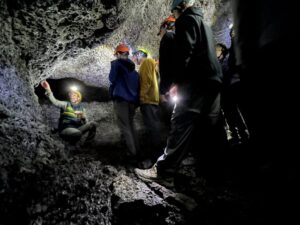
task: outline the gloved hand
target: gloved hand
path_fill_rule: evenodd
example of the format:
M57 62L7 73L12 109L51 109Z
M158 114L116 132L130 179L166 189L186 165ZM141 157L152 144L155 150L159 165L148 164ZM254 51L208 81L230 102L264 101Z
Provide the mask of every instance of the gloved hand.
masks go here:
M78 119L79 118L83 118L83 112L79 111L76 111L74 112Z
M41 85L45 90L50 91L51 91L51 89L49 83L47 81L43 81L42 80Z

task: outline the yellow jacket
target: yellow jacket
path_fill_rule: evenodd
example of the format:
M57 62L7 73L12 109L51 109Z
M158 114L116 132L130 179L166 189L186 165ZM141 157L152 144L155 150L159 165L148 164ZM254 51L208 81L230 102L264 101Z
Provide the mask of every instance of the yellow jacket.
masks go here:
M140 78L140 104L153 104L158 105L159 103L159 94L157 64L155 60L154 59L146 58L142 63L139 70Z

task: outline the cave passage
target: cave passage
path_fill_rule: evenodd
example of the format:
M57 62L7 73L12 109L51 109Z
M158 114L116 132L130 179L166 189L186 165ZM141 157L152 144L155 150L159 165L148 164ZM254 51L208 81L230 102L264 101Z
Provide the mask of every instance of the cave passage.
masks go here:
M46 80L49 82L52 91L57 99L64 101L69 101L68 94L69 92L71 87L74 86L78 87L78 89L82 94L83 98L82 99L83 102L94 102L92 101L101 102L106 102L111 100L107 89L104 88L87 85L84 82L74 78L71 78L53 79L50 78ZM35 89L35 93L38 97L41 104L42 103L48 98L45 95L45 91L39 84Z

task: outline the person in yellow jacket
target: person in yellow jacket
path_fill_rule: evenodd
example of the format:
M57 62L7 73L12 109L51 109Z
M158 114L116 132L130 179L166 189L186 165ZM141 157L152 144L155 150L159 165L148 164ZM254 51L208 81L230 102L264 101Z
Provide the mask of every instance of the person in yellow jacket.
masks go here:
M155 157L161 153L160 121L159 110L159 101L160 97L159 92L159 78L158 67L157 62L153 59L148 57L149 54L148 51L140 47L136 52L133 53L133 60L140 66L139 70L140 80L140 109L142 114L145 127L146 131L146 138L147 138L145 146L147 146L151 150L149 153L151 158L155 159Z

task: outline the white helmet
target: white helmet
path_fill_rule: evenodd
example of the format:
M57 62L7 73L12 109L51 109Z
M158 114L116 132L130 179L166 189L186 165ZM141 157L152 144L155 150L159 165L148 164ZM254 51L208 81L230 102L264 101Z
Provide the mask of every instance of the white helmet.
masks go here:
M194 4L194 0L173 0L173 2L171 6L171 11L172 11L180 4L184 2L184 3L189 4Z

